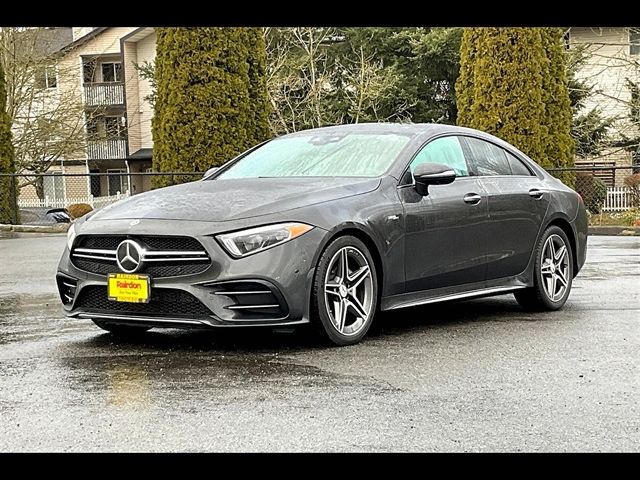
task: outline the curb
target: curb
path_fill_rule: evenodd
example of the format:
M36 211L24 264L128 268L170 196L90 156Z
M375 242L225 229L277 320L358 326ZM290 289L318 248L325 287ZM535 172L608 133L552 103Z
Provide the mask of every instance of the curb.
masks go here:
M0 232L32 233L65 233L69 228L70 224L66 223L62 223L58 224L44 226L32 225L14 225L0 224Z
M629 236L640 236L640 227L626 226L588 226L588 235Z

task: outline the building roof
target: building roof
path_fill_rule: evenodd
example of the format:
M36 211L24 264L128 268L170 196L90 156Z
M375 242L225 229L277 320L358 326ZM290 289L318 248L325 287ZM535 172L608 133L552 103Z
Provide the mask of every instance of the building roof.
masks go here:
M97 27L90 32L74 41L66 45L59 49L58 54L65 54L70 51L86 43L104 31L112 27Z
M136 42L146 37L155 31L153 27L139 27L121 38L121 42L127 42L131 41Z
M127 157L127 160L150 160L152 157L152 153L153 149L151 148L142 148L131 154Z
M72 41L72 27L38 27L36 28L14 29L8 41L12 42L12 48L14 48L19 52L23 52L28 55L37 55L48 56L57 52Z

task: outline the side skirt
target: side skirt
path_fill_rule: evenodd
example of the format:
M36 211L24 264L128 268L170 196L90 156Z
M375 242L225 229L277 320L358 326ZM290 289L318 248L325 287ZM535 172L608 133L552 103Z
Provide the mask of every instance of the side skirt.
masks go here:
M486 296L505 294L523 288L528 288L526 284L514 278L508 278L459 286L454 288L448 287L432 290L428 290L395 295L383 298L381 304L381 310L389 310L427 304L467 298Z

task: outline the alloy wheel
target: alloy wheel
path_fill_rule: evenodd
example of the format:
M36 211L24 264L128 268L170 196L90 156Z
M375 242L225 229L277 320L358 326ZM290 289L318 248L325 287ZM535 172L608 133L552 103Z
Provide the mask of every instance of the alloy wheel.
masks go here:
M334 328L340 333L347 336L356 335L362 330L371 314L373 303L373 281L371 268L364 254L358 249L352 246L347 246L340 249L334 254L329 263L324 282L324 290L326 309L329 317Z
M569 260L568 250L564 240L557 233L549 236L544 245L541 258L541 272L543 287L546 295L552 302L556 302L562 299L567 291L569 279Z

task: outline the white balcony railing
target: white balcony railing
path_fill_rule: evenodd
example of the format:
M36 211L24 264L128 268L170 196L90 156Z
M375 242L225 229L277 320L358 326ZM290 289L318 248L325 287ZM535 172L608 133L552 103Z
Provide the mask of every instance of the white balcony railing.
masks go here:
M89 107L107 106L124 105L124 87L122 82L105 82L103 83L89 83L84 85L85 99L85 105Z
M87 155L89 159L122 159L126 158L126 139L106 139L102 140L91 140L87 141Z

